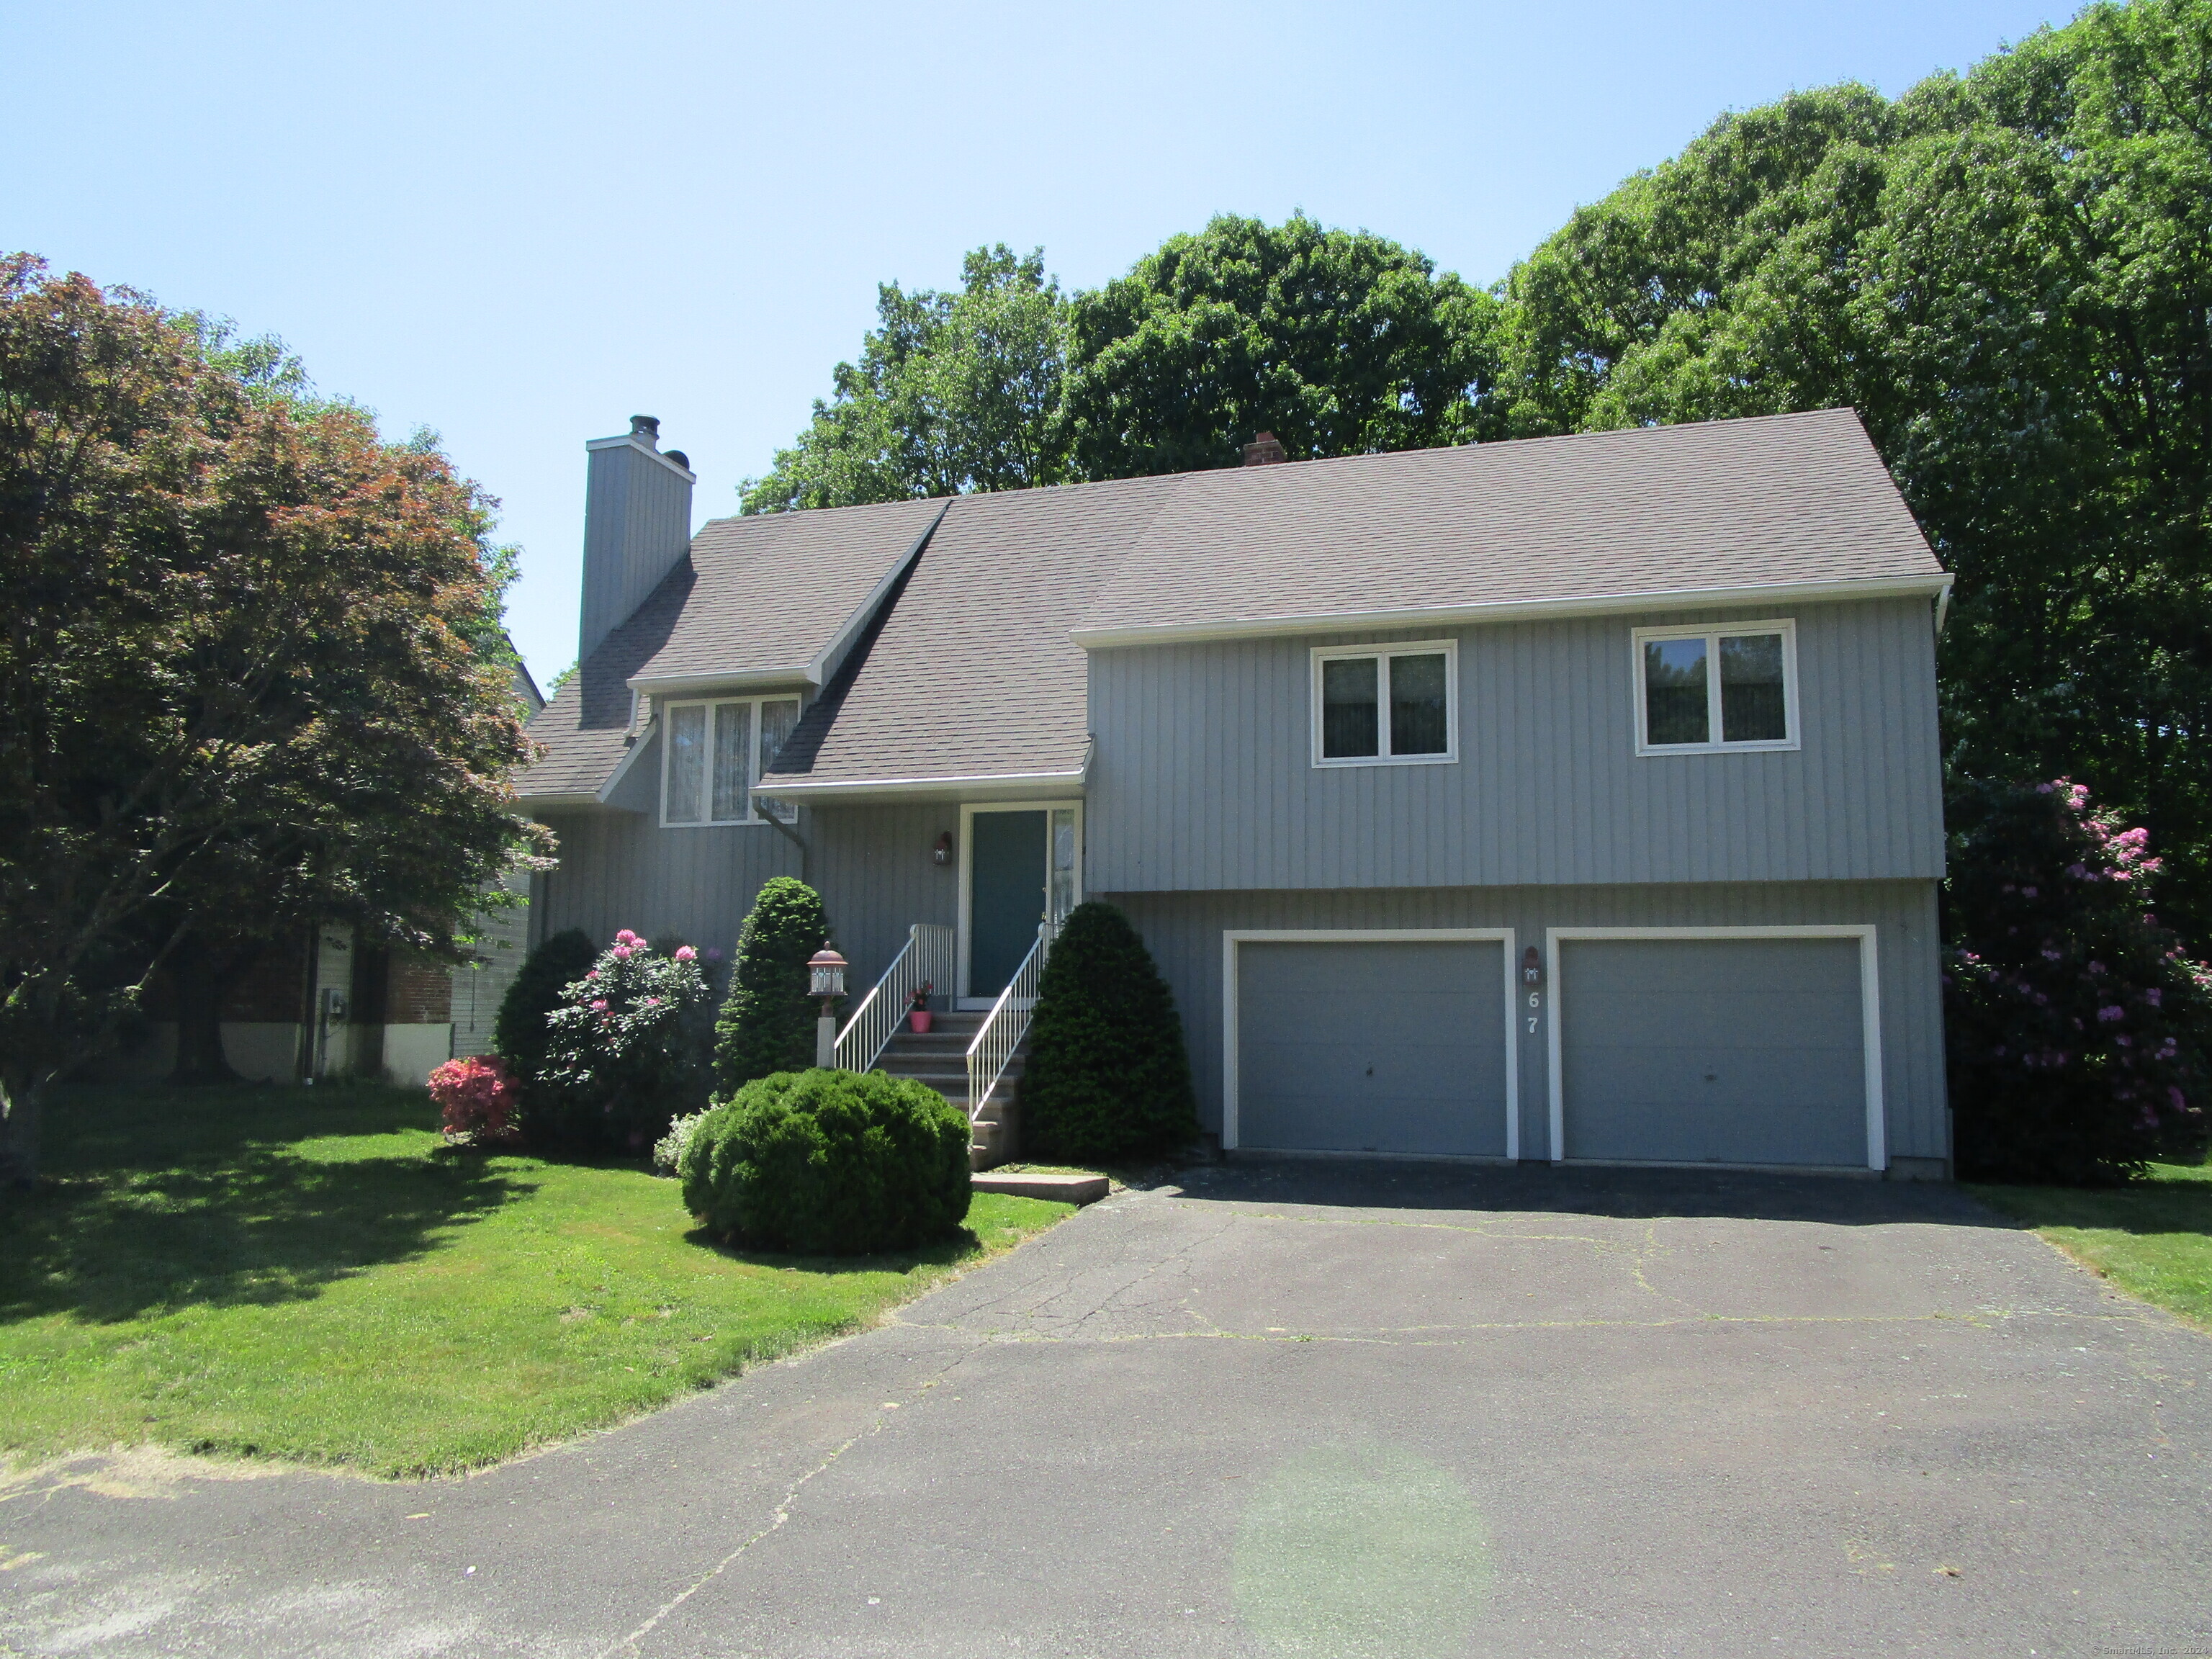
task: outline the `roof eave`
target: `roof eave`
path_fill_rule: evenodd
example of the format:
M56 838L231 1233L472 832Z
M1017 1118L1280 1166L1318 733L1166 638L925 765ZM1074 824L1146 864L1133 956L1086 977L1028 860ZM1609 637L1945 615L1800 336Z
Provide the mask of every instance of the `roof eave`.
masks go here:
M1209 620L1133 626L1078 628L1069 636L1085 650L1149 644L1181 643L1407 627L1430 627L1680 609L1885 598L1935 597L1948 589L1952 579L1946 573L1859 579L1574 596L1557 599Z
M795 664L746 671L721 671L687 675L654 677L635 676L624 682L631 690L659 698L721 691L740 691L763 688L821 684L812 675L808 664Z
M772 776L762 779L756 790L763 798L806 804L924 798L971 801L1069 799L1084 794L1088 767L1046 772L785 782Z

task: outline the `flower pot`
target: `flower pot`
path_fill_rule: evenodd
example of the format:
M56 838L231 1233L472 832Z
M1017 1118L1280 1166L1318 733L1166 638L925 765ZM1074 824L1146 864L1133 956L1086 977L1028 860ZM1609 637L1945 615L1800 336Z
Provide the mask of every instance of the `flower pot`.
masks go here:
M910 1011L909 1017L911 1030L917 1034L927 1034L931 1030L933 1017L931 1011L917 1008Z

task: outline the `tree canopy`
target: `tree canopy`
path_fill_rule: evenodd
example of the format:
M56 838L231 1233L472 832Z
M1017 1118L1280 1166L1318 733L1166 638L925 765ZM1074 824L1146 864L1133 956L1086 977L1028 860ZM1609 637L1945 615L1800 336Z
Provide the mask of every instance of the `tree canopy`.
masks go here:
M895 282L878 287L878 327L865 336L860 362L836 366L832 400L815 403L811 423L791 448L778 452L771 473L740 485L745 513L858 504L1054 483L1066 477L1059 412L1065 367L1066 300L1044 272L1042 250L1018 257L1002 244L966 255L961 291L904 290Z
M281 351L240 356L222 331L18 254L0 260L0 1095L17 1176L34 1170L38 1110L47 1085L111 1033L156 964L195 927L241 934L312 917L352 921L367 939L449 952L488 884L543 840L514 813L507 775L530 754L505 660L489 647L497 617L490 501L427 441L389 445L356 407L297 396Z

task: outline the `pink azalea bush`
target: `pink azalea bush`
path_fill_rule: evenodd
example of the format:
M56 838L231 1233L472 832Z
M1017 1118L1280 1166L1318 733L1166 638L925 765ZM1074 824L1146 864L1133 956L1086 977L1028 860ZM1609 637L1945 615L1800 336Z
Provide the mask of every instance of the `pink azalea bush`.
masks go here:
M712 991L697 951L685 945L664 954L633 930L623 929L583 976L566 988L549 1017L544 1067L533 1080L531 1125L533 1139L574 1150L644 1155L667 1131L672 1119L705 1108L710 1080Z
M2212 970L2191 959L2149 908L2160 861L2149 854L2148 834L2091 806L2087 789L2063 778L2033 786L1955 783L1947 809L1952 836L1945 901L1951 939L1944 983L1950 1085L1960 1173L1972 1179L2099 1185L2135 1177L2152 1157L2192 1154L2203 1146L2208 1079L2204 1037L2212 1022Z
M433 1071L427 1079L429 1093L441 1111L442 1128L449 1143L481 1146L510 1144L519 1137L516 1114L520 1091L502 1063L495 1056L477 1056L451 1060Z

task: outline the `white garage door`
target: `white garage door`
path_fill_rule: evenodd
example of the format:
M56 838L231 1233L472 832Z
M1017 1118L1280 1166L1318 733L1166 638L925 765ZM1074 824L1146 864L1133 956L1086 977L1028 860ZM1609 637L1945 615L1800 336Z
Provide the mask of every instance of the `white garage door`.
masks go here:
M1869 1164L1868 1060L1860 940L1856 938L1562 939L1557 957L1560 1103L1565 1157L1600 1160L1843 1167Z
M1498 941L1246 941L1237 946L1236 1146L1250 1149L1503 1157L1508 1155L1509 1077L1504 1036L1504 945Z

